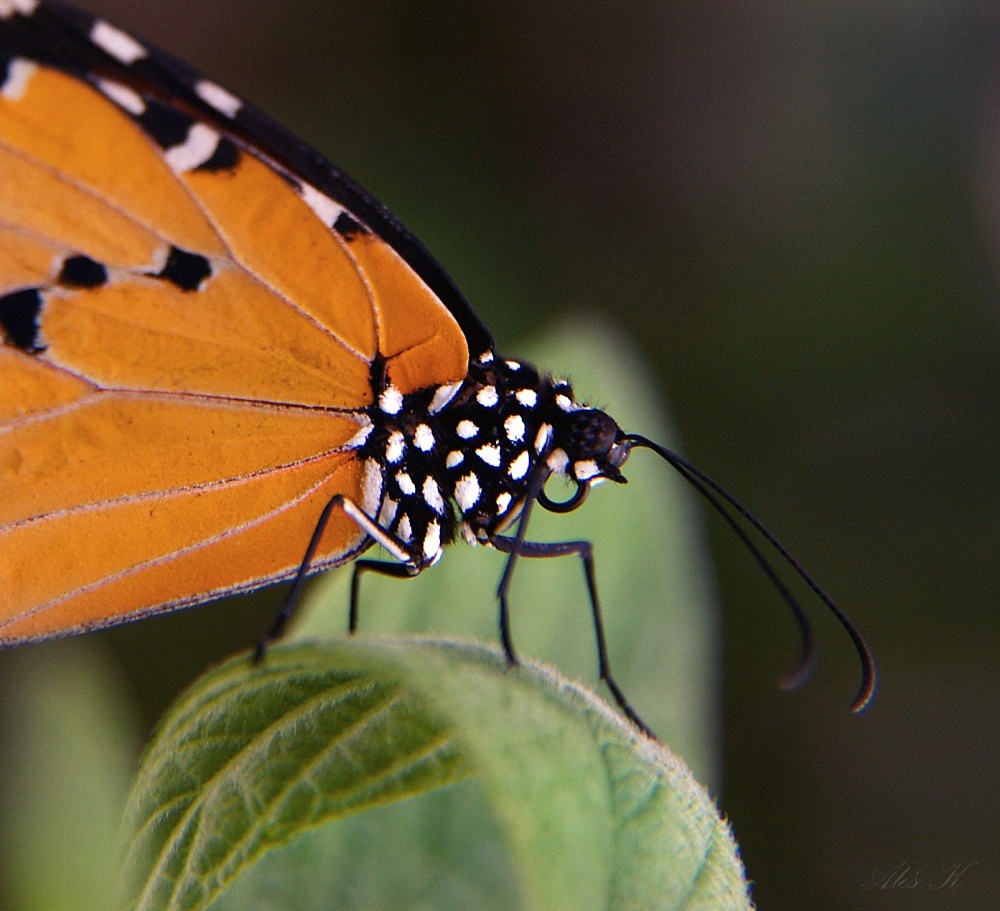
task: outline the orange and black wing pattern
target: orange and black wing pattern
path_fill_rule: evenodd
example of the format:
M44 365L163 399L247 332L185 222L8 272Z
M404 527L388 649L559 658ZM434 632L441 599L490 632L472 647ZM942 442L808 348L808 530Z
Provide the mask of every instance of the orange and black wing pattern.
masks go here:
M382 489L356 454L370 430L370 412L382 388L406 393L462 382L473 356L493 346L488 334L442 270L392 217L337 169L236 97L161 52L102 21L60 3L0 0L0 641L18 641L91 628L252 588L295 573L323 506L338 492L374 515ZM342 564L371 542L354 521L339 513L330 518L311 568Z
M674 452L620 428L608 414L577 403L570 384L495 354L493 340L452 281L416 239L362 189L313 150L222 87L113 25L54 0L0 0L0 645L89 629L204 601L346 562L377 540L401 565L355 564L395 575L413 575L433 564L456 535L508 554L499 589L501 638L508 661L514 663L506 598L515 557L578 556L585 566L602 675L623 712L648 732L610 676L589 542L531 542L524 537L532 503L560 514L578 507L593 483L624 480L621 468L633 447L652 449L681 472L732 526L796 613L803 631L802 675L813 655L805 615L736 521L745 519L831 609L853 639L864 669L855 711L869 703L875 687L874 662L858 630L770 532L722 488ZM543 490L551 475L567 477L578 489L568 501L552 502Z

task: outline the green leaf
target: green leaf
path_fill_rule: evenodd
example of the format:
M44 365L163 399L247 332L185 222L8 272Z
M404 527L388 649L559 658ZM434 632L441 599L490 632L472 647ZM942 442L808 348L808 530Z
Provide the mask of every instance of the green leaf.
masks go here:
M194 684L165 718L145 757L126 814L126 831L130 833L127 868L136 871L128 877L142 886L127 904L139 908L203 908L242 869L268 848L285 843L294 834L337 816L412 795L462 777L467 772L444 726L419 707L394 679L378 678L332 659L320 649L273 650L260 668L244 658L231 661Z
M0 801L0 867L3 889L0 906L11 911L105 911L119 879L120 819L140 746L136 720L130 715L128 695L91 640L79 639L54 642L5 652L0 687L3 697L0 707L2 794Z
M202 910L264 853L325 822L474 775L481 804L492 818L481 822L491 853L499 840L508 858L497 867L514 878L498 888L509 906L533 909L748 908L742 869L727 826L687 769L662 746L643 738L591 694L537 665L508 669L497 652L473 646L429 642L358 639L321 645L285 645L270 651L262 667L240 657L215 670L192 687L168 715L147 754L127 814L133 888L129 908ZM322 844L315 842L261 879L255 869L234 890L237 903L216 906L286 908L463 907L431 900L432 890L405 902L399 894L380 897L382 904L357 904L358 895L324 881L325 897L309 891L303 855L322 878ZM437 876L445 880L463 871L438 869ZM291 889L282 869L307 889ZM336 853L337 839L325 844Z

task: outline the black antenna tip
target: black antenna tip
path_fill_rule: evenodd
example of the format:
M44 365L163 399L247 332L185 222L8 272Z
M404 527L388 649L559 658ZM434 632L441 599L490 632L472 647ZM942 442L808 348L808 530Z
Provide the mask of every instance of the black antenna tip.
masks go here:
M787 674L779 678L778 682L779 688L785 692L792 692L797 690L805 684L812 674L815 666L815 660L811 659L806 663L801 662L798 666Z
M873 655L857 628L846 614L775 536L731 494L706 474L676 453L638 434L622 434L621 439L631 445L650 449L674 467L719 514L743 543L792 612L799 626L802 642L801 656L798 665L778 682L783 690L792 690L800 687L811 674L815 661L815 651L811 627L799 604L734 517L739 515L752 526L832 613L849 635L861 662L862 678L859 690L851 706L851 712L858 714L866 710L873 701L877 688L877 673Z
M855 714L860 714L866 711L874 700L878 686L878 682L876 666L870 652L866 648L862 660L863 670L861 686L850 708L851 712Z

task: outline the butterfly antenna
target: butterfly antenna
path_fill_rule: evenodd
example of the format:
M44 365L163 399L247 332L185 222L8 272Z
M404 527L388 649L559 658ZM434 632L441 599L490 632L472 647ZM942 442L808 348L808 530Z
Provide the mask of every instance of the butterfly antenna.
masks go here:
M747 521L785 561L833 614L851 638L861 664L861 684L851 707L851 712L860 713L871 703L876 690L877 676L873 655L854 623L779 540L729 492L698 468L676 453L638 434L626 434L623 438L635 446L651 449L665 460L709 502L739 538L790 609L799 627L801 642L800 658L795 668L780 680L782 688L788 690L797 688L810 676L815 662L815 646L811 625L798 602L781 580L774 569L737 521L732 511Z

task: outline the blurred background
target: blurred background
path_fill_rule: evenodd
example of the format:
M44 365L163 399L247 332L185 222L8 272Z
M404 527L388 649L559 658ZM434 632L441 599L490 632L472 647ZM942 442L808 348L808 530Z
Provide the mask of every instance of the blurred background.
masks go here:
M685 455L733 491L778 534L852 615L880 659L881 689L872 711L857 719L846 711L858 674L851 646L830 617L816 616L822 661L816 679L792 697L778 692L773 679L794 661L795 631L766 582L725 527L707 522L722 606L721 771L712 787L737 834L761 909L1000 908L997 773L1000 764L998 557L1000 550L1000 7L987 0L685 3L397 2L93 1L89 7L182 57L261 107L324 152L390 207L446 266L509 354L517 354L540 328L576 314L600 314L638 344L670 403ZM274 599L201 610L95 636L136 695L140 724L147 730L174 694L210 662L247 645L273 611ZM894 869L918 877L920 889L878 878Z

